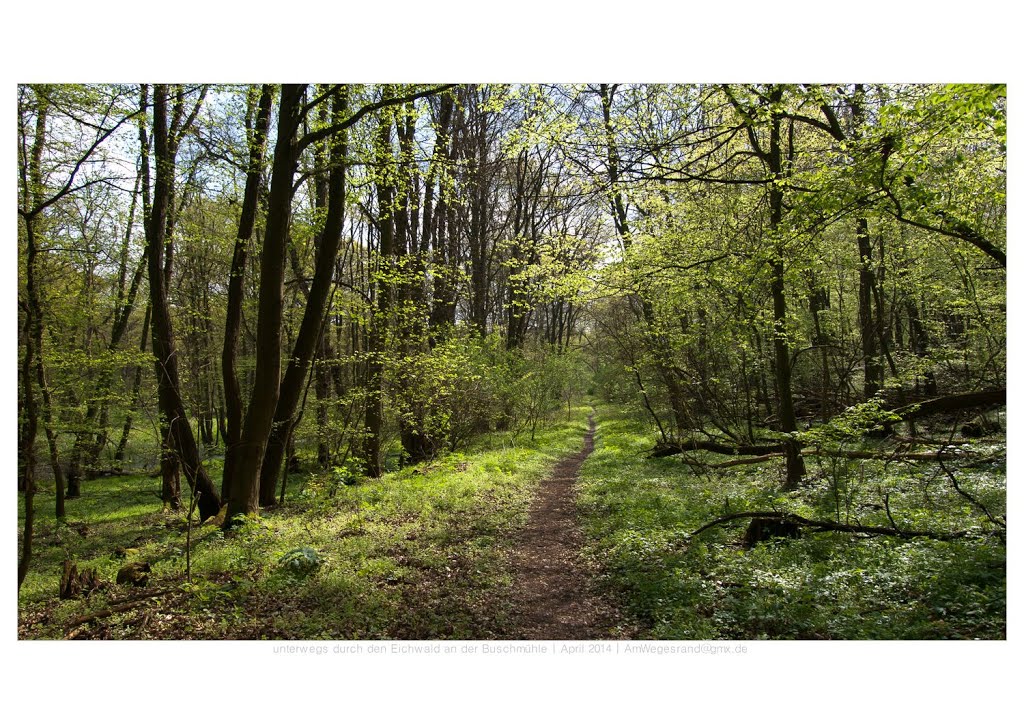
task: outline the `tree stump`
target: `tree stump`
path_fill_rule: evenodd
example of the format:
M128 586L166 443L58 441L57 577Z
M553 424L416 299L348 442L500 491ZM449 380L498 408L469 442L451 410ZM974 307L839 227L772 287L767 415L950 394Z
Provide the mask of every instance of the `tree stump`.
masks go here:
M147 562L134 562L126 565L119 570L116 577L116 584L129 584L138 587L143 587L147 585L148 581L148 575L152 566Z
M744 547L749 549L758 544L773 538L799 538L802 534L801 526L794 522L773 520L764 518L752 518L744 535L743 540Z
M1005 431L1003 420L999 414L994 412L988 412L981 414L961 426L961 434L965 437L981 437L988 434L997 434Z
M79 573L76 564L69 560L65 560L60 586L60 599L72 599L82 595L88 595L92 592L103 587L104 583L99 577L95 569L84 569Z

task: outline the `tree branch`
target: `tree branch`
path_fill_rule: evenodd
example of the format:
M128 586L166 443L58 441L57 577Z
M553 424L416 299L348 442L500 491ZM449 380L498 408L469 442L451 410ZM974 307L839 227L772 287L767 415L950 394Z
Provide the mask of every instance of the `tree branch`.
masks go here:
M769 511L748 511L723 516L707 523L690 534L691 538L709 529L735 520L756 518L790 523L804 527L812 528L820 532L829 531L859 533L907 538L923 537L945 541L961 539L968 535L970 531L957 531L948 533L936 531L904 529L886 527L836 523L831 521L812 520L789 512Z
M418 99L436 94L453 88L456 84L446 84L403 96L387 99L366 105L343 121L305 135L297 143L297 147L300 152L310 145L352 126L368 113L387 107L404 104Z

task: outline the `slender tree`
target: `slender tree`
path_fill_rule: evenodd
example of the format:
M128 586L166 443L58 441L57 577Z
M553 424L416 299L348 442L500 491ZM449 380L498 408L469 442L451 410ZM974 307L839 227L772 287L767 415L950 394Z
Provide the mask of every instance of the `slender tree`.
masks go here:
M180 139L174 136L180 128L168 114L168 87L158 84L153 87L152 153L155 169L149 212L146 224L147 247L146 252L149 283L153 350L156 361L160 415L166 427L166 438L163 442L183 467L189 485L196 498L200 521L218 514L220 507L219 496L203 464L181 394L174 334L167 294L166 257L168 215L173 197L177 145ZM142 93L143 107L147 106L147 91L144 86Z

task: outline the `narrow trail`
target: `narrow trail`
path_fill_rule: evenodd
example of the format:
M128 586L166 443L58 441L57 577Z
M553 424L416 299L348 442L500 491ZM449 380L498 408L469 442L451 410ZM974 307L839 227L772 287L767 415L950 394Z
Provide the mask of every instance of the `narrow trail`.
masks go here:
M541 482L531 507L529 521L519 537L513 559L513 568L516 578L514 589L515 604L514 629L509 638L528 640L582 640L626 638L628 634L615 607L595 590L594 573L579 556L583 537L578 525L575 486L580 468L594 448L595 421L592 414L581 452L559 461L549 477Z

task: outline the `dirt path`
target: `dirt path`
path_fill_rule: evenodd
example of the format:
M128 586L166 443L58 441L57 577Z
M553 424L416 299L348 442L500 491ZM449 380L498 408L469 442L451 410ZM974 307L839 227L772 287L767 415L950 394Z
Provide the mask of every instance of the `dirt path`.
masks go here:
M625 638L629 635L613 605L595 591L594 574L579 556L583 537L578 525L575 486L580 467L594 449L595 422L592 414L582 451L560 461L548 478L542 481L532 505L528 524L520 536L513 560L515 575L515 629L509 638L529 640L583 640Z

